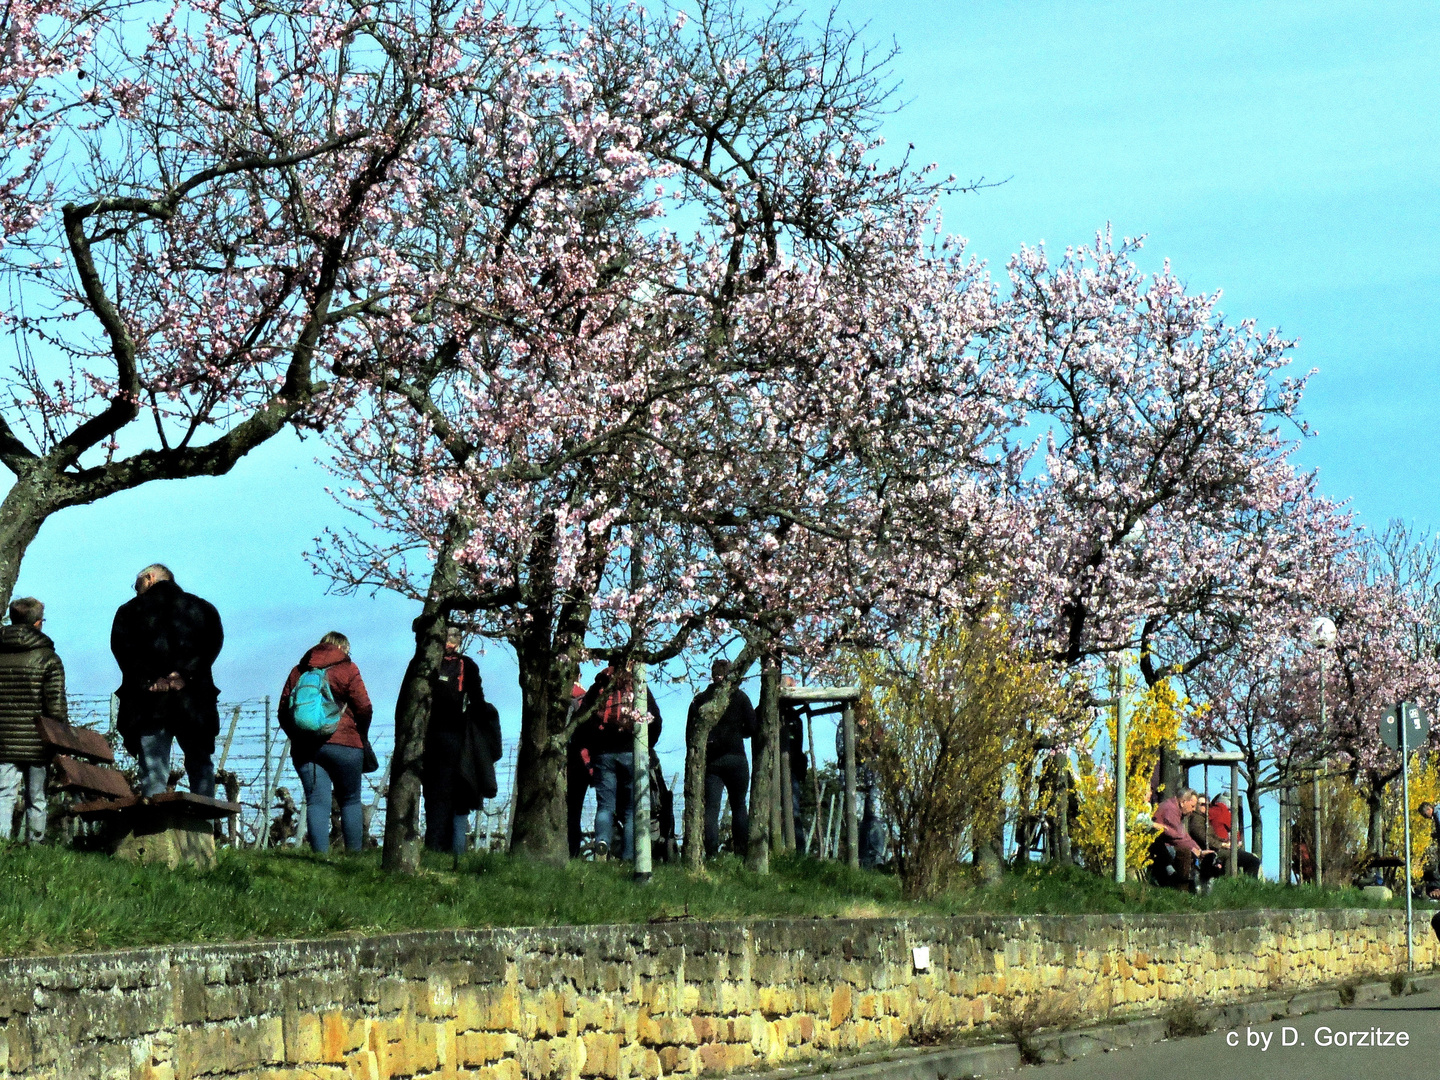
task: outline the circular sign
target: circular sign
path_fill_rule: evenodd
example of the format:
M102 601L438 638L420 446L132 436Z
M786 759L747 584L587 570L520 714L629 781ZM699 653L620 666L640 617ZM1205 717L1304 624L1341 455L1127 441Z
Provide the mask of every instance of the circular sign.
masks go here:
M1393 750L1398 752L1400 748L1398 719L1399 715L1399 707L1393 706L1384 711L1379 718L1379 731L1384 745Z

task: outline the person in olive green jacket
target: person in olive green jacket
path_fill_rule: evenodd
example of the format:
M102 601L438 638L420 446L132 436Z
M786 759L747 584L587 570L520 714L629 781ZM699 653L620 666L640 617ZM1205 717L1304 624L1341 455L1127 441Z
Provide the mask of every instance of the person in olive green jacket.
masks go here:
M45 779L49 754L41 742L34 722L38 714L68 722L64 668L51 639L41 631L44 619L44 605L35 598L19 598L9 605L10 625L0 627L0 836L10 838L16 803L23 793L23 838L34 843L44 838L46 819Z

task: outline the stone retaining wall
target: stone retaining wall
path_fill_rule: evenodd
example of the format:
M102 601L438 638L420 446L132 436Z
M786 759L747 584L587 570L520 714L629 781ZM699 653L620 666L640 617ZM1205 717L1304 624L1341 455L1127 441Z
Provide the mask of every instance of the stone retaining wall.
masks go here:
M1385 909L1152 916L959 917L950 919L776 921L457 931L241 945L172 947L59 957L0 960L0 1077L178 1080L212 1076L299 1080L427 1076L518 1079L716 1074L986 1025L1007 1009L1042 1015L1074 1010L1091 1017L1155 1011L1185 996L1209 1002L1393 971L1405 964L1404 914ZM1428 970L1440 959L1434 934L1417 918L1416 965ZM929 948L929 971L915 970L915 947Z

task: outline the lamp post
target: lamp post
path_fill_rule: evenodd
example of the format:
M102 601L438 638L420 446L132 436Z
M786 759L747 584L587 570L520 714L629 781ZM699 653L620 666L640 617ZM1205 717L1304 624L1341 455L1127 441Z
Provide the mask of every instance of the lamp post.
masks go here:
M1118 658L1113 670L1116 717L1115 750L1116 754L1115 809L1115 882L1125 884L1127 854L1126 850L1127 768L1126 748L1128 719L1125 708L1123 659ZM1120 539L1119 546L1128 551L1133 550L1144 536L1144 524L1137 519Z
M1126 762L1126 722L1123 668L1118 661L1113 670L1116 717L1116 737L1115 741L1116 763L1115 868L1115 882L1125 884L1127 859L1126 842L1127 771Z
M1309 627L1309 640L1311 645L1319 650L1320 682L1320 747L1323 760L1327 730L1325 685L1327 652L1334 646L1337 636L1336 626L1332 620L1322 615L1312 620ZM1317 886L1323 887L1323 846L1321 820L1322 808L1321 775L1323 770L1318 765L1313 774L1312 788L1314 823L1314 849L1315 879Z

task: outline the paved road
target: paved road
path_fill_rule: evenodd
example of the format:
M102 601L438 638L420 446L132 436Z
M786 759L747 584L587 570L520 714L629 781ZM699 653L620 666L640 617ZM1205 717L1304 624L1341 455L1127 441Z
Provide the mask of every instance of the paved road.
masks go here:
M1094 1054L1069 1063L1023 1070L1012 1075L1030 1080L1358 1080L1429 1080L1440 1075L1440 990L1237 1030L1161 1043L1150 1047ZM1374 1030L1408 1035L1408 1045L1335 1046L1349 1040L1344 1033Z

